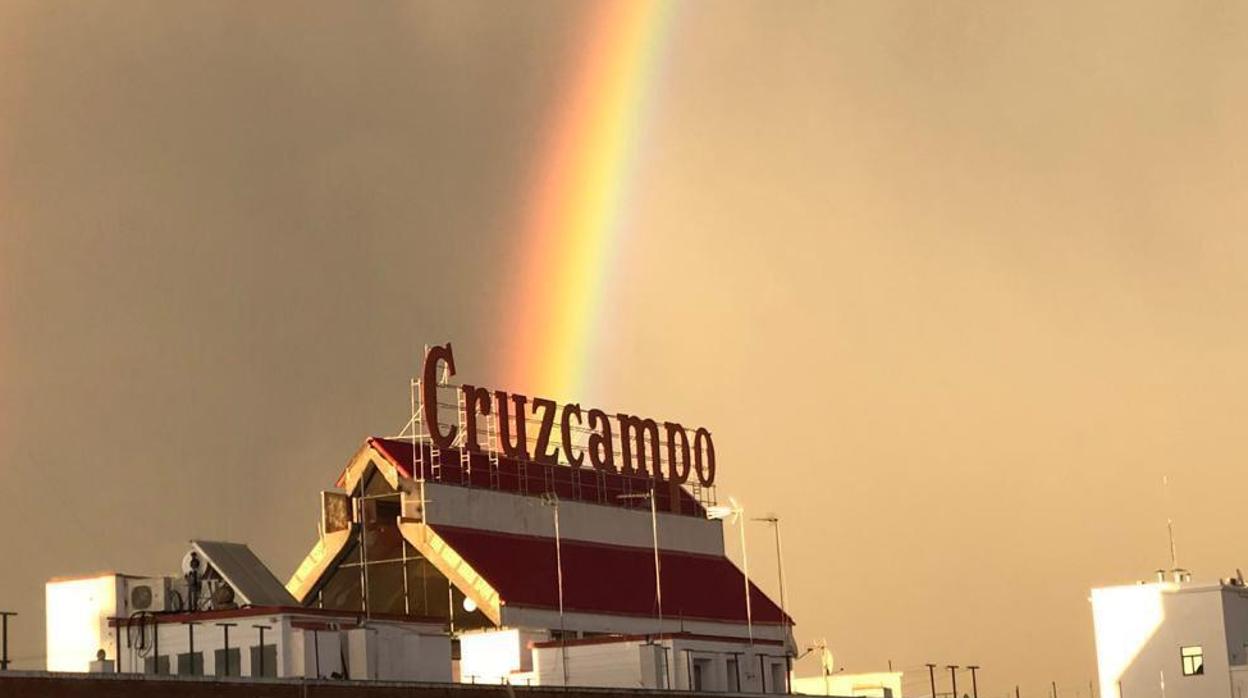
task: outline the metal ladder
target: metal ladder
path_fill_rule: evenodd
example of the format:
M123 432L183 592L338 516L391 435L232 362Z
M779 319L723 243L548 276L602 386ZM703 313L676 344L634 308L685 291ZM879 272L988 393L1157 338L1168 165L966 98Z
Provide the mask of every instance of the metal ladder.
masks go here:
M424 471L424 451L423 444L427 442L429 446L429 467L430 479L441 482L442 474L441 451L433 443L428 430L428 426L424 424L423 420L418 420L419 427L417 428L418 438L415 446L418 450L418 462L420 463L422 476ZM420 415L424 414L423 380L417 382L419 399Z
M458 439L460 452L460 474L461 484L465 482L470 485L472 484L471 473L471 453L467 445L470 439L475 443L477 436L476 432L470 435L466 431L466 426L469 422L468 417L468 408L467 399L464 391L460 390L458 394L458 416L461 432Z
M496 415L492 411L487 420L487 445L489 464L490 487L494 489L500 489L500 482L499 433Z

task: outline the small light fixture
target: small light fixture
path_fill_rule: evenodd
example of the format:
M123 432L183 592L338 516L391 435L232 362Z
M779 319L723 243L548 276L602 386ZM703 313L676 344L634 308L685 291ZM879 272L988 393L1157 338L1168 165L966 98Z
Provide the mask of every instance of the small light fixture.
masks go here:
M465 612L471 613L477 610L478 606L471 598L465 597L462 602L462 606Z

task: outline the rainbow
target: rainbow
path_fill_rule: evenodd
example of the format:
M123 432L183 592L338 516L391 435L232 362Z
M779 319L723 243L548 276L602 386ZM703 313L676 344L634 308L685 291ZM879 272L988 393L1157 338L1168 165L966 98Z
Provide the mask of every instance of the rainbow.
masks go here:
M560 399L575 398L585 389L592 360L600 349L603 311L621 236L625 233L630 191L636 178L637 160L657 91L659 72L675 10L670 0L603 0L592 4L567 85L550 121L541 157L523 195L524 227L520 234L519 277L506 302L510 315L502 375L507 384Z

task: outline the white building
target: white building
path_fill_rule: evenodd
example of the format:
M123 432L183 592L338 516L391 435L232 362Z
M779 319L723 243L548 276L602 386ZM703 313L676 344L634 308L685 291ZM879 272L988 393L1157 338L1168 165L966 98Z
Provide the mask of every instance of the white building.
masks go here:
M902 698L903 672L879 672L855 673L830 672L823 675L803 677L793 677L792 682L792 690L794 694L870 698Z
M779 693L787 691L788 662L781 641L758 640L752 645L743 646L738 639L697 635L690 632L658 635L608 636L589 637L561 643L557 641L542 642L533 644L533 669L538 685L560 685L564 683L564 667L566 661L568 685L686 690L712 692L738 692Z
M270 677L340 677L364 679L451 681L451 645L440 620L378 615L367 618L356 612L301 608L245 545L194 540L187 558L196 560L195 593L185 577L148 577L111 573L52 580L46 584L47 664L49 671L84 672L94 666L125 673ZM101 650L106 658L104 664L93 661Z
M1091 596L1101 697L1105 698L1162 698L1166 696L1186 698L1241 698L1248 685L1248 590L1240 578L1208 583L1194 583L1181 573L1168 580L1094 589Z

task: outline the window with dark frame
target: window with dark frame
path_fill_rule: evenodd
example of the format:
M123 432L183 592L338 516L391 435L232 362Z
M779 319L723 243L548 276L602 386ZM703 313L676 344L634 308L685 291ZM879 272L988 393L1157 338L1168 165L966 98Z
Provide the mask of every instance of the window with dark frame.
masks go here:
M214 675L219 676L226 676L237 677L242 675L241 670L241 649L237 647L231 647L227 653L225 649L218 649L214 650Z
M1182 672L1184 676L1195 676L1204 674L1203 646L1187 646L1180 648L1182 667Z
M196 652L192 655L191 653L179 653L177 656L177 674L181 676L191 675L194 676L203 676L203 662L204 658L202 652Z
M255 677L259 676L277 678L277 656L275 644L265 644L262 648L258 646L250 646L250 653L251 665L252 671L251 676ZM263 667L263 674L259 671ZM263 650L263 656L260 655Z

